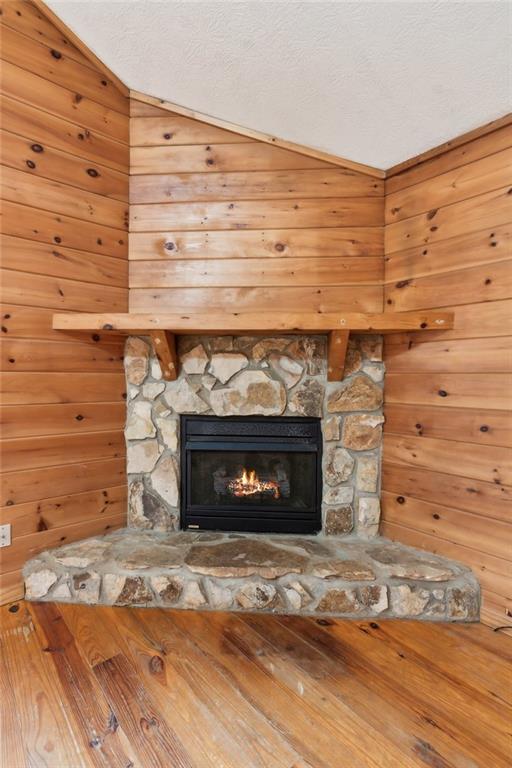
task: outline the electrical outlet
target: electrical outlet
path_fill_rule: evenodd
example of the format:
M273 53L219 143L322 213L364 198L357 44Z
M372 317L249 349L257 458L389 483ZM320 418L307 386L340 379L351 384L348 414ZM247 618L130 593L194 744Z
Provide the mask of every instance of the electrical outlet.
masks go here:
M11 524L6 524L4 525L0 525L0 547L6 547L11 545Z

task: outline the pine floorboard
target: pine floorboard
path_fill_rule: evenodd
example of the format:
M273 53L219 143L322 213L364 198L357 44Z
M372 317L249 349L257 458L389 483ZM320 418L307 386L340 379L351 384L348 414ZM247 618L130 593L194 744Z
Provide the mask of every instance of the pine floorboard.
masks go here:
M512 763L512 638L482 625L433 624L407 621L351 621L245 614L209 613L21 602L0 608L0 684L2 713L1 768L327 768L509 768Z

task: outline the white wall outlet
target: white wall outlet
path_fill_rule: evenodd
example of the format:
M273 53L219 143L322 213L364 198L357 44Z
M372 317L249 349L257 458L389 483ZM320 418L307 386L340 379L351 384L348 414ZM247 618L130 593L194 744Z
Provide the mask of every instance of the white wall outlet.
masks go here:
M6 547L11 545L11 524L0 525L0 547Z

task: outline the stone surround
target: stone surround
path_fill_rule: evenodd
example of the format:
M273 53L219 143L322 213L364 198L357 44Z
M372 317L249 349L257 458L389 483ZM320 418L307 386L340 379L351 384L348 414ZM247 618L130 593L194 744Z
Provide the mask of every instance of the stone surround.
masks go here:
M324 441L323 460L323 533L329 535L355 534L368 537L377 535L380 515L380 465L383 417L382 412L384 369L382 361L382 337L365 335L350 339L343 382L327 383L327 336L290 335L271 337L220 336L216 337L182 336L179 340L180 374L176 382L164 382L148 338L130 337L126 343L125 364L128 388L128 415L125 433L127 444L129 489L128 526L133 529L166 532L179 530L179 414L230 416L259 415L270 416L305 416L321 418Z
M161 533L124 529L102 537L92 538L43 553L27 563L24 570L27 600L205 610L255 611L308 615L348 617L411 618L438 621L477 621L479 613L479 587L469 569L455 562L382 539L364 539L353 537L301 537L289 535L254 535L188 531Z

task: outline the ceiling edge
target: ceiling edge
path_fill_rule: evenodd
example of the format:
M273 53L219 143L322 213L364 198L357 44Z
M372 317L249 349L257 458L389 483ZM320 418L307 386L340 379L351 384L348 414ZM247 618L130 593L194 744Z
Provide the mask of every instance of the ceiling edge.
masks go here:
M88 59L97 69L101 71L124 96L128 97L130 93L129 88L122 82L120 78L111 71L88 47L60 18L60 17L49 8L43 0L32 0L33 5Z
M247 128L164 100L131 89L130 97L135 100L202 122L263 142L316 159L375 178L385 179L385 171L310 147L275 137L266 133Z

